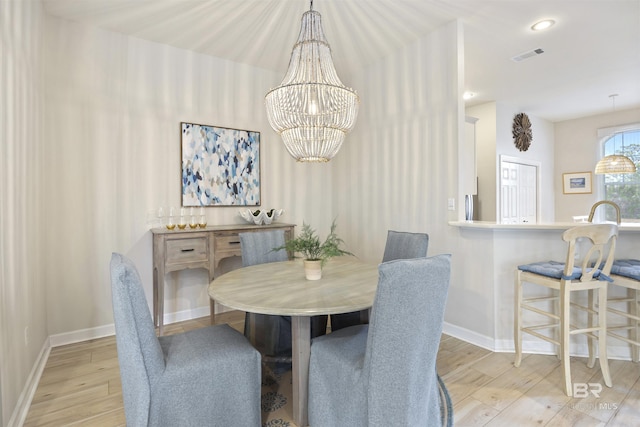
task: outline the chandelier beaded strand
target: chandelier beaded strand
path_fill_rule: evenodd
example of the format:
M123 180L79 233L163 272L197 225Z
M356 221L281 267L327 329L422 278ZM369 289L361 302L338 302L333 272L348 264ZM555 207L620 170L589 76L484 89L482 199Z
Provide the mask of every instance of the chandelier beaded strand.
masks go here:
M265 101L268 119L272 128L280 134L290 155L300 162L326 162L333 158L339 150L347 133L353 129L358 114L359 98L355 90L345 87L340 80L333 65L330 47L323 33L320 14L313 10L313 0L310 9L303 14L300 33L293 48L287 72L281 84L266 94Z

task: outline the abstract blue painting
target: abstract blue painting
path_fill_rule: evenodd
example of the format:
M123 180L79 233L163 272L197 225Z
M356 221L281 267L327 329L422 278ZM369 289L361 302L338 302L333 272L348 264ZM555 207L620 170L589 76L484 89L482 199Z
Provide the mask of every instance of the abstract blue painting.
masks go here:
M260 132L225 128L181 122L182 178L182 206L260 206Z

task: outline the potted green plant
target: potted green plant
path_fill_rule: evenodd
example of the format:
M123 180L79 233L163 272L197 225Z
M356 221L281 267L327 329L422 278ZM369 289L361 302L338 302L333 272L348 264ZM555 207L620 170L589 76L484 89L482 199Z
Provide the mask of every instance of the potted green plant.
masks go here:
M302 231L297 237L289 240L282 246L272 249L275 250L280 250L284 249L295 256L295 254L302 254L304 259L305 275L308 280L320 280L322 273L321 267L329 258L333 257L353 254L339 247L345 242L338 237L335 231L337 226L334 220L331 226L329 234L322 244L316 232L310 225L303 222Z

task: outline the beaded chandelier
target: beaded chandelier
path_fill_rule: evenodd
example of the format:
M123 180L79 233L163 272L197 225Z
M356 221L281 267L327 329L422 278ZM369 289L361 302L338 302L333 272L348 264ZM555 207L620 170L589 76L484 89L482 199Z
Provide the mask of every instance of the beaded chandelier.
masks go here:
M280 134L290 155L300 162L326 162L333 158L339 150L347 133L354 127L358 112L359 98L355 90L345 87L340 80L333 65L330 47L324 35L321 23L321 15L313 9L313 0L310 9L303 14L300 33L297 41L293 48L287 72L281 84L267 93L265 99L268 120L272 128Z

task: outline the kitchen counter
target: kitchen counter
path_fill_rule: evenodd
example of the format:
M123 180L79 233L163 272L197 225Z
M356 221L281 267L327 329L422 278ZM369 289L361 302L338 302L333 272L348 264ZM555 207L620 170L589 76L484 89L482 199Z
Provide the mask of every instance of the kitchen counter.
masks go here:
M500 224L482 221L453 221L448 223L458 234L459 240L452 266L452 284L450 293L456 301L456 307L448 308L448 319L444 332L494 351L513 352L513 324L514 276L518 265L539 261L565 261L568 246L561 238L566 229L590 223L563 222L540 224ZM640 259L640 223L620 225L616 248L616 259L632 258ZM525 352L553 354L554 346L540 340L526 338L523 344ZM629 346L619 341L611 340L610 357L626 359L630 357ZM577 341L571 346L580 355L587 355L585 342ZM616 297L620 290L612 287L611 292Z

